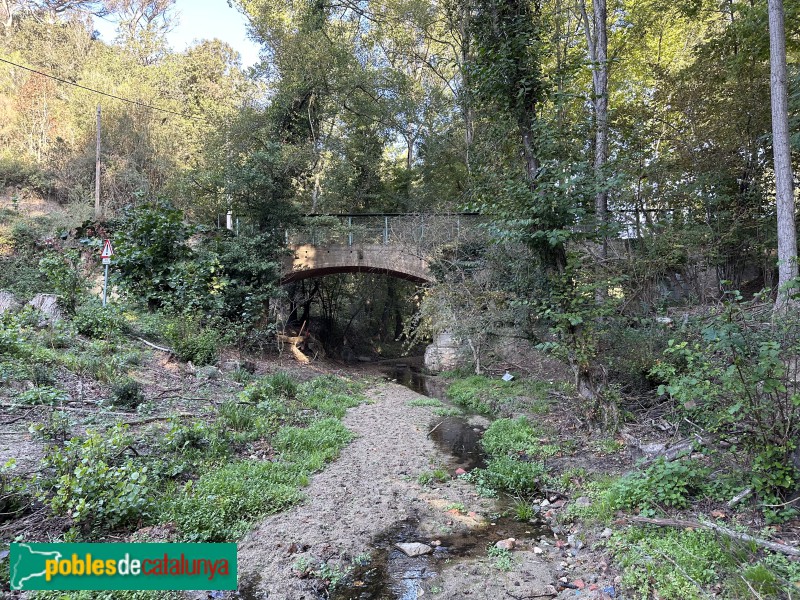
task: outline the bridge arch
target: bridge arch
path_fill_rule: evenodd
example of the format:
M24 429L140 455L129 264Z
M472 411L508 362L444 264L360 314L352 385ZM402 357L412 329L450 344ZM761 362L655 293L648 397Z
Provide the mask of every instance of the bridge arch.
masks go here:
M365 244L353 245L331 245L317 246L310 243L291 247L292 254L283 259L281 285L304 279L340 273L380 273L421 284L434 281L428 262L400 245Z

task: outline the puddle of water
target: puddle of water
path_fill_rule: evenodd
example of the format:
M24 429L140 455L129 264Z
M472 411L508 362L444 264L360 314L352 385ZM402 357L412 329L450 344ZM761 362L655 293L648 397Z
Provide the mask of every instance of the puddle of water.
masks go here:
M438 577L441 562L450 562L454 559L484 556L489 546L500 540L512 537L519 540L530 539L535 541L551 532L545 525L538 523L523 523L504 517L491 524L455 534L436 537L437 546L432 554L409 558L393 544L404 542L420 542L432 545L433 540L418 534L416 522L404 521L373 540L374 551L368 564L356 567L350 574L345 582L330 593L330 600L416 600L423 595L426 582Z
M468 471L485 466L485 456L479 443L486 428L471 425L466 417L448 416L446 417L437 417L430 423L431 431L429 437L438 445L441 450L453 457L452 469L462 468ZM386 373L388 378L419 393L439 400L449 407L453 407L446 394L448 383L438 378L426 375L406 365L397 365Z
M387 378L407 387L418 393L447 402L448 402L446 391L448 386L447 382L436 377L424 374L420 370L405 364L398 364L385 371Z
M484 432L484 428L474 427L468 423L466 418L459 417L445 417L437 418L433 424L434 428L429 436L440 448L454 458L454 468L462 468L467 471L486 466L485 457L480 442Z

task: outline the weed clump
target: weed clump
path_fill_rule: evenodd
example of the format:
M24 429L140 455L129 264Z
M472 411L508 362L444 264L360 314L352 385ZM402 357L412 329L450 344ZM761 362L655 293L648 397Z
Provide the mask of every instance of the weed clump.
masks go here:
M168 324L165 333L173 351L178 358L185 362L191 362L196 365L201 366L215 363L218 359L221 342L220 335L215 329L208 327L203 327L195 321L190 319L179 319Z
M42 464L50 471L50 484L55 493L51 496L43 493L41 499L47 503L56 514L68 516L77 524L108 530L151 518L152 492L149 484L147 467L138 464L129 456L124 456L133 441L125 426L116 426L104 433L88 430L86 437L76 437L66 441L62 447L53 446L48 449Z
M144 402L145 398L142 386L138 381L130 378L126 378L112 385L111 394L112 406L128 409L135 409Z

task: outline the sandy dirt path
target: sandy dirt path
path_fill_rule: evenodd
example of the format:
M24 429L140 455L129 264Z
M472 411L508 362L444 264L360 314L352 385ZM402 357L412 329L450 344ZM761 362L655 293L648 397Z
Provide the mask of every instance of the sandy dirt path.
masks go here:
M530 530L530 540L521 535L513 555L513 569L502 572L487 554L487 547L508 533L491 524L495 501L478 498L472 485L458 480L427 486L418 484L417 476L438 466L454 466L427 436L433 416L429 409L407 405L419 394L396 384L381 383L366 392L371 402L349 410L343 423L358 436L344 449L339 459L313 478L305 492L308 500L291 510L265 519L239 545L240 581L249 582L242 596L275 600L308 600L326 597L319 579L298 576L299 564L327 565L330 572L340 572L371 553L377 564L376 539L400 529L399 537L382 543L387 548L396 540L430 543L440 539L444 548L461 536L471 543L456 556L445 551L423 558L406 558L396 551L383 550L392 566L384 575L387 584L379 590L359 591L358 586L334 593L333 598L371 599L462 598L481 600L512 598L516 599L552 597L548 585L554 581L552 564L532 551L539 534Z

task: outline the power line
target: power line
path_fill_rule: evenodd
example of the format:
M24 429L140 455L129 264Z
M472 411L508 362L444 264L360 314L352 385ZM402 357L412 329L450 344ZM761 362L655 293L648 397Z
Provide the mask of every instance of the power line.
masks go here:
M137 101L125 98L91 88L36 70L32 68L21 65L0 57L0 62L8 64L36 74L48 78L91 92L152 110L158 111L175 115L190 119L197 119L197 117L167 109L154 106Z

